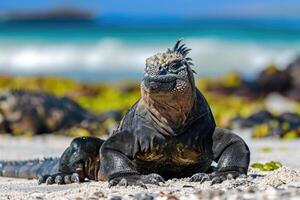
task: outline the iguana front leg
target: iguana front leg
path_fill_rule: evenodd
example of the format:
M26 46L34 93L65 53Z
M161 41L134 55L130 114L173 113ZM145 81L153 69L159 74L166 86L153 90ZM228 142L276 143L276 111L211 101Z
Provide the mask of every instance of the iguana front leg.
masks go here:
M211 181L212 184L219 183L223 182L224 180L236 178L240 176L245 176L247 173L250 160L250 152L248 147L244 141L238 136L229 130L226 129L216 128L214 132L212 137L213 143L212 149L213 151L214 161L218 163L217 167L217 171L211 174L199 173L196 174L191 177L190 181L194 182L198 182Z
M157 174L153 174L143 175L139 173L136 169L134 164L132 161L137 152L139 151L141 146L137 138L132 134L126 131L122 131L117 133L109 138L102 146L100 151L101 163L101 171L100 180L108 180L110 186L130 186L134 185L139 186L146 188L145 184L157 184L160 182L164 182L164 180L161 176Z
M53 183L62 184L66 184L80 182L84 181L85 177L91 180L98 180L98 173L100 166L99 150L101 146L104 141L98 138L94 137L78 137L73 140L68 148L64 152L61 157L59 163L59 168L58 173L52 174L44 174L38 178L38 183L40 184L44 183L49 184L55 184Z

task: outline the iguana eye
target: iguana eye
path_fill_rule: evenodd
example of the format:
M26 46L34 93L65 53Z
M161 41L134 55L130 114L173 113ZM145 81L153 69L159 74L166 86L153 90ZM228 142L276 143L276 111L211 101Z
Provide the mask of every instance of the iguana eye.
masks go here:
M174 63L170 64L169 69L171 71L175 71L181 67L181 63L177 62L178 63Z

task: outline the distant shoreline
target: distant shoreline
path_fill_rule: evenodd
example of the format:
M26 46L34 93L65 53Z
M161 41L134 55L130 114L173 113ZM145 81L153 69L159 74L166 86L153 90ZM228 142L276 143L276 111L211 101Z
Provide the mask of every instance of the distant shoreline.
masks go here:
M44 11L37 11L17 12L10 12L1 15L1 19L6 21L7 22L24 22L29 21L33 22L57 20L57 21L62 20L62 21L69 20L90 20L94 17L93 13L90 12L85 10L81 10L77 8L69 7L56 7L58 8L54 8Z

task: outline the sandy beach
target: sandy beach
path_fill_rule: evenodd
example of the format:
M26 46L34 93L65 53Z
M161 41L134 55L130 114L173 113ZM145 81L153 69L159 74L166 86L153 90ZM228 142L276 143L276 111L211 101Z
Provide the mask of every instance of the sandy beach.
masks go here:
M211 186L209 182L202 183L189 183L187 179L176 179L170 180L160 186L147 185L148 189L144 189L137 187L120 187L108 188L107 182L89 182L77 184L65 185L38 185L36 180L31 180L7 178L0 178L0 199L103 199L195 199L205 199L209 198L224 199L300 199L300 154L299 141L281 141L277 139L264 139L254 140L249 137L249 133L246 132L241 135L247 142L251 150L251 163L257 162L278 161L282 163L284 167L271 172L260 172L250 168L248 177L244 178L240 178ZM51 156L55 157L60 155L73 138L58 136L50 136L27 138L18 137L14 138L8 136L0 135L0 160L19 160L48 157Z

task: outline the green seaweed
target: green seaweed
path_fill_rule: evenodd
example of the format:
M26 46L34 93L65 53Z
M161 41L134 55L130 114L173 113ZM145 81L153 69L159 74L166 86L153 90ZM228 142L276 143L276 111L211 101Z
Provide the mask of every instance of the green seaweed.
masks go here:
M270 136L272 131L269 125L267 124L261 124L256 126L255 126L252 133L252 137L255 138L261 138L265 137Z
M298 138L299 137L300 129L299 131L295 130L290 130L292 131L289 131L285 134L283 135L282 139L285 140L294 140Z
M260 150L264 153L270 153L272 150L272 148L270 147L264 147Z
M282 167L282 164L280 162L276 161L269 161L271 162L261 163L254 163L250 165L253 168L257 169L261 171L273 171Z

